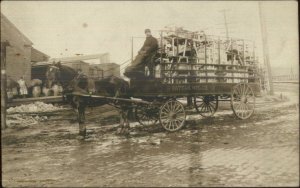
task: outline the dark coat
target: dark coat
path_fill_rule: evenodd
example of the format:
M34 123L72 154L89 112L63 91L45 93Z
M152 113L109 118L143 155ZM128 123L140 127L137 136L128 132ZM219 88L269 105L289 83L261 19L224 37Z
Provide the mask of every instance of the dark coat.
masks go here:
M144 51L146 54L147 55L151 54L151 53L156 51L158 48L158 43L157 39L152 36L148 36L150 37L147 37L145 41L143 46L142 47L140 51Z

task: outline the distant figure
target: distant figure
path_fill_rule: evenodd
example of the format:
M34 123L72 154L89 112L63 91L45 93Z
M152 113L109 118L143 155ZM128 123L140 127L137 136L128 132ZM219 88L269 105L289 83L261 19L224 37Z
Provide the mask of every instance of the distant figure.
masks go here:
M23 96L24 99L28 93L28 92L27 88L26 83L23 76L18 80L18 82L20 89L20 95Z
M144 44L138 53L138 54L134 60L132 61L131 66L127 67L125 70L125 71L124 75L130 78L139 75L144 75L144 73L145 65L148 64L151 59L152 56L155 55L156 52L158 48L158 43L157 39L152 36L151 33L150 29L146 29L145 31L146 37Z

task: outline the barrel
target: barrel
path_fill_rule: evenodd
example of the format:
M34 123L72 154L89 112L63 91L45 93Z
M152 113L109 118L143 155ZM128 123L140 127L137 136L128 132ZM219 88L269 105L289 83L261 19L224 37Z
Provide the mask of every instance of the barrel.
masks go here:
M42 85L42 81L39 79L32 79L29 84L29 87L40 86Z
M62 87L58 85L55 84L52 88L53 94L55 96L56 96L60 95L62 91Z
M45 96L49 96L50 94L50 89L46 87L43 87L42 91Z
M32 93L33 97L39 97L41 93L41 87L39 86L34 86L32 90Z

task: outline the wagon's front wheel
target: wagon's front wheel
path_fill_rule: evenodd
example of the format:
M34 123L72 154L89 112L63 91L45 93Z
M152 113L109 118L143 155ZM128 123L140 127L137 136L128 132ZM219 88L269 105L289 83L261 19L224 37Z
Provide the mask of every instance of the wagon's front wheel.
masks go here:
M137 106L136 110L135 111L137 121L142 125L146 126L150 126L156 124L157 120L158 122L157 115L157 110L148 106Z
M254 112L255 104L255 96L252 89L250 88L248 84L244 84L242 83L233 87L231 95L231 107L236 117L237 117L240 119L246 119L250 117Z
M172 132L176 131L180 129L184 126L186 118L186 115L185 110L183 104L178 101L174 100L169 100L161 106L159 116L159 120L164 129L168 131Z
M200 96L194 97L194 105L196 110L201 116L206 117L212 117L214 115L218 108L218 96L208 95L206 96Z

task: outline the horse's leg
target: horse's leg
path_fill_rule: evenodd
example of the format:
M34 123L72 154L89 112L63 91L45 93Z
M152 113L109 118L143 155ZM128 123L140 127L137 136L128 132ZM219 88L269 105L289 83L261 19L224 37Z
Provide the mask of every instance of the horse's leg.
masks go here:
M114 95L115 98L119 97L120 93L120 89L117 89L115 93L115 97Z
M75 109L77 113L77 118L79 126L79 135L84 136L86 135L86 131L85 118L85 106L83 102L82 101L81 102L79 98L75 96L76 97L73 97L72 105L76 106L75 107Z
M119 111L120 122L119 127L117 130L117 134L122 134L123 133L124 123L125 123L124 120L124 113L122 109L122 107Z
M124 133L124 134L128 135L130 131L130 127L129 118L130 109L126 108L124 115L125 115L124 118L124 130L125 128Z
M125 126L126 128L130 128L129 123L129 119L130 109L127 108L126 110L125 117Z
M121 108L120 113L120 127L117 132L118 134L122 134L126 135L129 134L129 127L130 129L128 117L129 113L129 109L125 107L123 108Z
M86 135L86 131L85 118L85 106L83 104L79 104L78 111L78 115L79 119L78 117L79 127L79 135L84 136Z
M79 124L80 119L79 106L79 102L77 97L75 96L73 96L71 101L70 102L71 105L73 109L77 115L77 120Z

